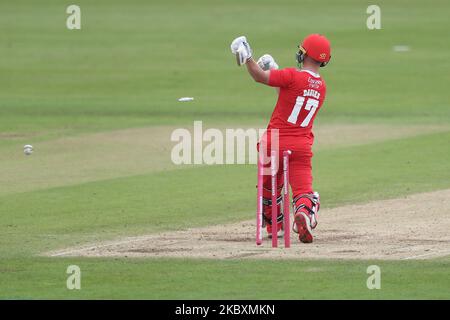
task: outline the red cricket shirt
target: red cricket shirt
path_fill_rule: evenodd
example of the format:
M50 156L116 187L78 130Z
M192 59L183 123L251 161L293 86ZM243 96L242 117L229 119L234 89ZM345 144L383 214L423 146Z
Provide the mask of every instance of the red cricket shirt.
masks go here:
M313 123L318 111L321 107L324 101L326 93L326 86L324 80L317 74L308 70L301 70L294 68L288 68L279 70L274 69L270 71L269 85L280 88L278 99L267 129L270 136L270 129L279 129L280 145L280 149L299 150L303 150L307 147L311 147L314 140L314 136L312 132Z

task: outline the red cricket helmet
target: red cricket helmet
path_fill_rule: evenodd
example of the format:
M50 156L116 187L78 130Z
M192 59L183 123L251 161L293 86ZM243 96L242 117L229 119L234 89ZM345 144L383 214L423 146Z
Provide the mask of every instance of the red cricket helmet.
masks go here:
M299 47L299 51L297 54L297 59L298 63L302 63L304 59L305 55L306 55L317 61L321 63L320 67L324 67L329 61L331 57L330 53L331 53L330 43L328 39L324 36L319 34L311 34L306 37L303 42Z

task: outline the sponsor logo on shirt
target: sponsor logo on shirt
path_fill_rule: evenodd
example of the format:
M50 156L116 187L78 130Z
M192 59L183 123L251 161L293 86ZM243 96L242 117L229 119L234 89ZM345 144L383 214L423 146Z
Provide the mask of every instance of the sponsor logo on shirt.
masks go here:
M323 84L321 80L311 78L310 76L308 79L309 87L314 89L318 89Z

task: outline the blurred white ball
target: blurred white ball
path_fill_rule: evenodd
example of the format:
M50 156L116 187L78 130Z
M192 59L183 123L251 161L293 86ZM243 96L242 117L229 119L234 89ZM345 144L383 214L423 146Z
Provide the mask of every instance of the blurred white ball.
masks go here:
M192 97L182 97L177 100L180 102L185 102L192 101L195 99Z
M31 155L33 152L33 146L31 145L25 145L24 147L24 151L25 155Z

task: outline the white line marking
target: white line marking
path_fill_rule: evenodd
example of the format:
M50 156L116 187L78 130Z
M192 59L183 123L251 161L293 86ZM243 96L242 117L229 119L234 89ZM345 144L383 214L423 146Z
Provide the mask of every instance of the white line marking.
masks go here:
M402 260L409 260L418 258L423 257L429 256L436 255L444 256L450 254L450 250L446 250L448 251L443 251L431 252L423 254L413 256L402 258Z
M140 238L136 238L120 241L112 242L100 245L97 245L89 247L79 248L71 250L59 252L49 255L52 257L68 255L68 254L92 250L106 247L111 246L126 244L128 244L134 242L147 240L153 238L151 237L138 237Z
M153 236L149 236L130 238L126 240L110 242L103 244L96 245L88 247L77 248L75 249L57 252L54 253L49 256L54 257L55 257L73 254L74 253L79 253L87 251L94 250L111 246L116 246L129 244L134 242L138 242L150 240L153 238L159 238L158 235L151 235ZM168 246L176 245L183 242L188 242L192 240L183 240L181 241L174 241L173 243L169 243ZM169 238L168 237L167 241L174 240ZM163 235L165 234L160 234Z

